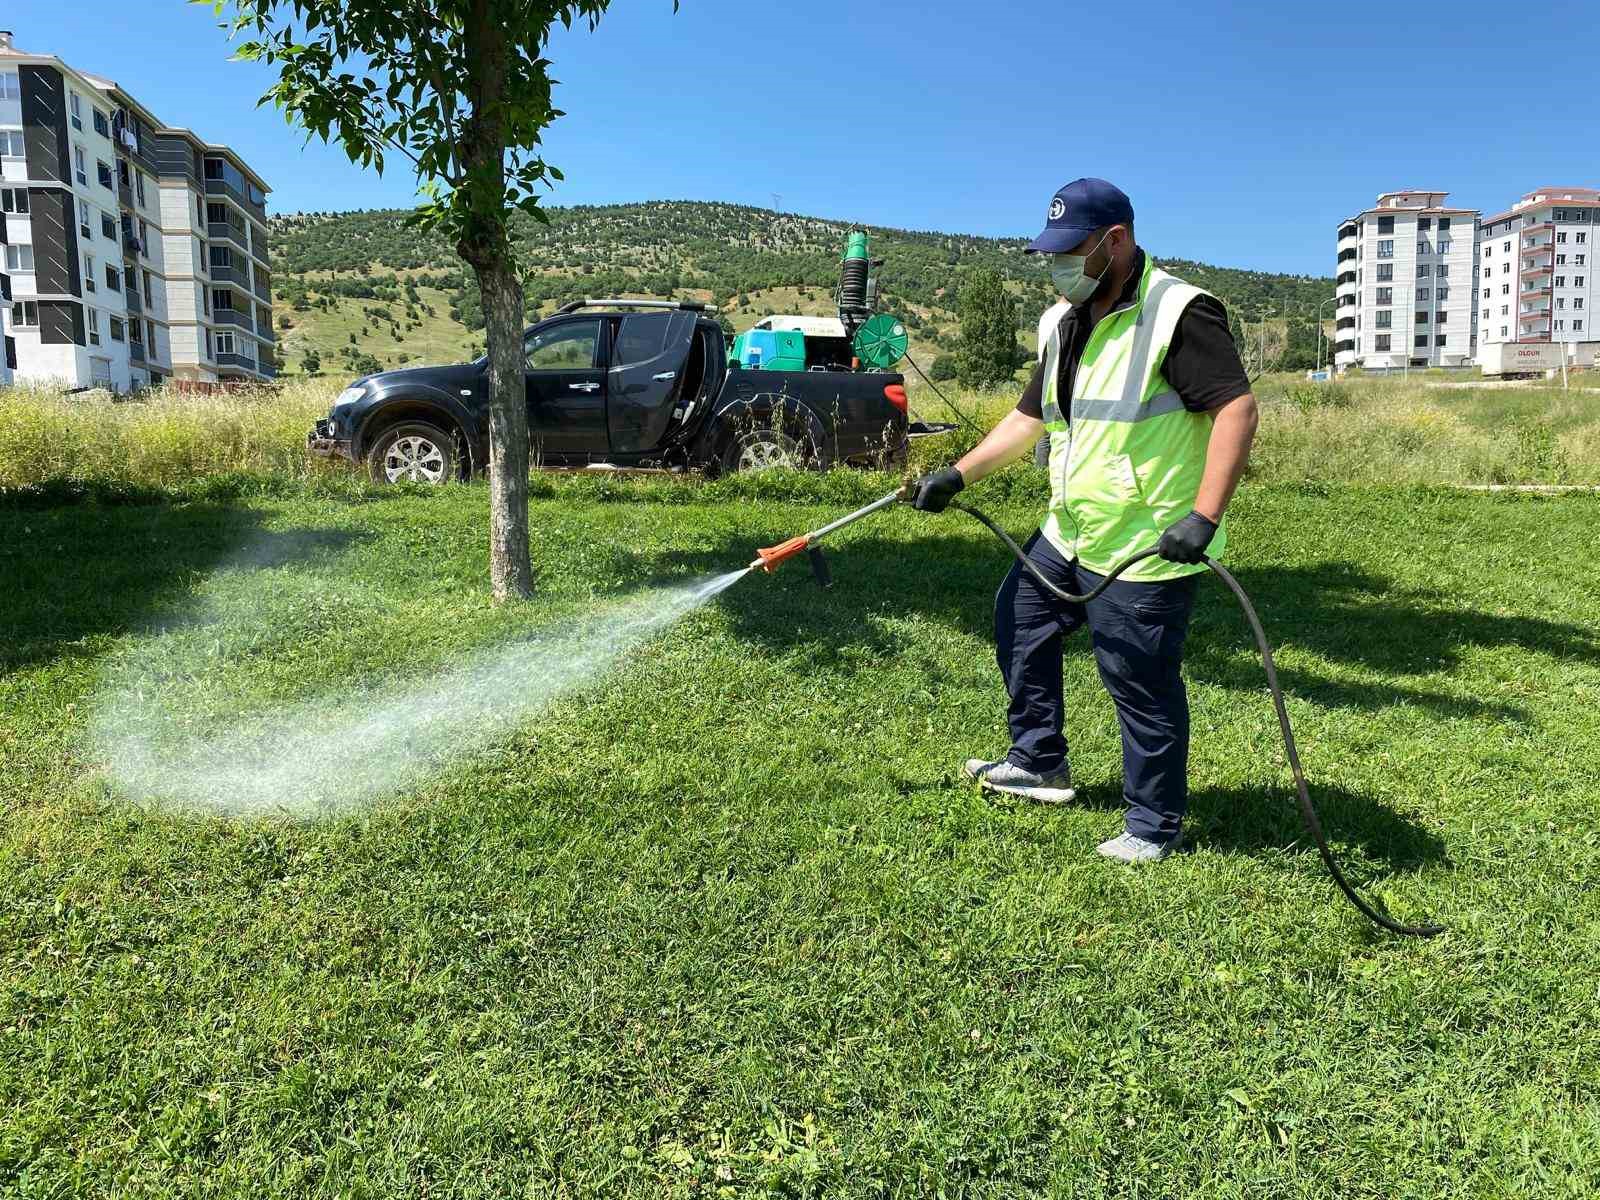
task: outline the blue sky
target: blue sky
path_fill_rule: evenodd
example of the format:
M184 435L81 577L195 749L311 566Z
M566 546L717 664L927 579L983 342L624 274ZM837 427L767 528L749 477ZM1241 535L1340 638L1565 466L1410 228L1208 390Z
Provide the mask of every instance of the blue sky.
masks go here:
M1288 16L1282 3L1165 0L1087 7L1056 0L993 0L980 6L936 0L685 1L675 16L669 0L617 0L599 30L557 34L549 49L564 117L546 137L547 158L567 174L552 203L592 203L662 198L721 199L770 207L775 191L788 211L910 228L1031 237L1056 186L1082 174L1110 177L1133 196L1141 243L1161 254L1266 270L1332 273L1334 224L1384 190L1407 186L1448 189L1455 203L1497 211L1537 185L1600 185L1592 128L1593 36L1563 38L1530 28L1538 49L1526 73L1504 69L1515 48L1503 5L1389 6L1369 15L1332 5ZM275 111L253 107L268 79L260 69L235 63L208 7L164 0L135 5L94 0L5 0L0 23L15 28L17 45L117 79L167 119L234 146L274 185L273 211L408 205L414 185L397 167L382 180L288 129Z

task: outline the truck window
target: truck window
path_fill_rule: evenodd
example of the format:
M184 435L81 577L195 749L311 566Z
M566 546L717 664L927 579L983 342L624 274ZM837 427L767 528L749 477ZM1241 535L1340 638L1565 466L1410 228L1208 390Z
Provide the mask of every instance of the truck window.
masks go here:
M564 323L553 328L533 333L525 341L525 363L527 371L573 370L590 368L594 365L599 338L599 319Z
M622 318L610 365L614 368L650 361L664 352L673 317L671 313L627 314Z

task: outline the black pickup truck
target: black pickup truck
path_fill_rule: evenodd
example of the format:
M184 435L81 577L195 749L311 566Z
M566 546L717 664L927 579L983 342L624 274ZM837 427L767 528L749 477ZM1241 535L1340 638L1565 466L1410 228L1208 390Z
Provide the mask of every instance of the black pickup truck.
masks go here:
M826 467L838 463L894 466L903 460L909 439L904 378L899 373L850 371L843 339L820 339L805 372L729 368L723 331L704 304L657 301L593 300L572 303L524 332L526 402L534 460L538 465L697 468L713 473L782 465ZM330 414L308 434L308 449L363 464L376 482L438 482L467 477L488 465L488 360L390 371L361 378L339 396Z

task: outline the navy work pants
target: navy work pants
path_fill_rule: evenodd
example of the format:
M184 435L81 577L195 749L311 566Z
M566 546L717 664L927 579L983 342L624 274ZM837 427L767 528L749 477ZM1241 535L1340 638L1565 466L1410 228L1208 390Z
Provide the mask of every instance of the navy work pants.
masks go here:
M1187 761L1190 725L1186 693L1181 674L1182 655L1199 575L1158 582L1114 581L1101 596L1087 604L1065 604L1045 591L1015 563L997 594L995 613L997 661L1009 692L1010 762L1043 775L1059 771L1067 762L1067 744L1063 730L1063 637L1086 624L1100 677L1115 703L1121 729L1127 831L1148 840L1165 841L1177 835L1187 806ZM1068 560L1037 531L1025 548L1029 558L1053 584L1075 594L1087 593L1103 578Z

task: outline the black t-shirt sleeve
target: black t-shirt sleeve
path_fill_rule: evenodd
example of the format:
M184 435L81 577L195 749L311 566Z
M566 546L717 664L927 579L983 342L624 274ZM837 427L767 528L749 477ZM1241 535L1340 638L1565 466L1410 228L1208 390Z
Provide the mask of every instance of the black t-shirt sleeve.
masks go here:
M1195 298L1182 314L1162 367L1162 373L1189 411L1200 412L1209 411L1250 391L1250 383L1229 328L1227 314L1223 305L1213 297L1203 295Z
M1045 366L1042 359L1037 365L1016 406L1016 410L1035 419L1042 419L1042 398Z

